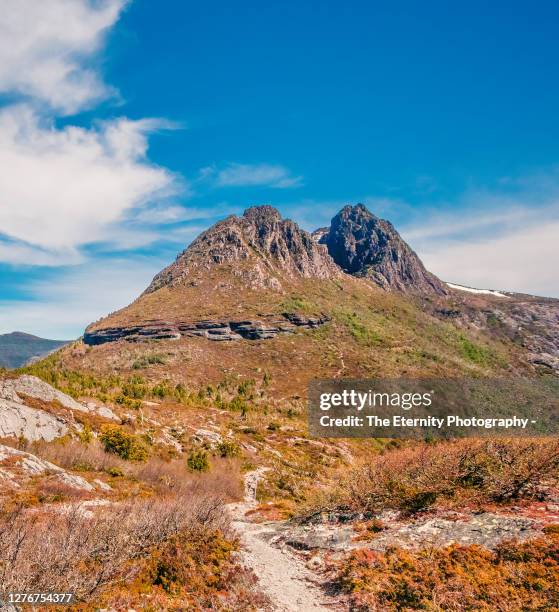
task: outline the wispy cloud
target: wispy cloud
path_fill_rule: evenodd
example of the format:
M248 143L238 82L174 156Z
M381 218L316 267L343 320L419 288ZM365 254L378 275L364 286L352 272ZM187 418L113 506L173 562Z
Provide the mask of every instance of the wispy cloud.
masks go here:
M542 180L525 177L513 182L507 181L506 190L502 184L493 189L471 189L456 201L436 209L423 207L400 229L403 236L413 246L429 269L445 280L475 287L500 289L559 297L559 277L556 273L554 263L559 260L559 179L555 170L542 175Z
M63 249L58 251L46 250L28 245L0 238L0 262L21 266L39 266L48 267L78 264L84 262L84 256L75 249Z
M0 91L19 101L0 108L0 224L0 262L49 266L81 263L86 256L84 247L94 245L120 250L149 244L159 239L158 226L185 220L185 209L169 203L169 195L190 195L189 185L171 172L151 162L148 156L148 139L153 132L179 127L163 119L132 120L122 117L94 123L90 128L68 124L61 128L56 127L56 117L81 110L114 93L94 67L106 33L117 21L128 0L3 0L0 15Z
M110 95L114 91L105 85L95 70L84 65L99 49L103 42L104 35L110 27L114 25L126 4L126 0L105 0L101 2L90 0L2 0L0 21L0 91L28 96L41 101L63 113L72 113Z
M538 225L534 224L514 230L494 239L487 237L477 240L434 241L430 243L422 243L418 250L426 266L440 277L449 281L472 287L508 290L553 297L559 297L559 280L556 270L555 262L559 261L559 222L549 220Z
M303 184L303 176L293 176L289 169L281 165L268 164L264 163L260 164L252 164L230 163L222 169L209 167L202 170L202 174L203 178L213 177L215 181L215 185L219 187L237 187L264 186L276 189L281 189L297 187Z
M29 106L19 105L0 110L0 167L10 169L0 174L0 227L3 234L13 239L44 250L61 253L89 243L105 240L112 227L135 209L145 212L145 206L170 195L175 187L174 177L170 172L149 162L146 156L148 134L159 126L152 120L132 121L122 118L100 124L90 129L69 126L59 130L53 129L51 122L40 118Z

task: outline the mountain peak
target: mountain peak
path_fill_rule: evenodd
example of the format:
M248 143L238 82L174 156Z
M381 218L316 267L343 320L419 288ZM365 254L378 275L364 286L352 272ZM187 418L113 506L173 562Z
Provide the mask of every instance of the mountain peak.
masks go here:
M353 275L368 278L386 290L396 290L408 293L434 294L443 295L448 292L443 283L437 278L426 270L418 256L401 237L390 222L379 218L369 211L363 203L347 205L333 218L328 231L321 230L320 243L326 245L329 253L335 262L346 272Z
M267 223L282 220L281 214L277 209L270 205L258 205L247 208L243 213L243 217L248 220L255 223Z
M276 209L268 205L249 207L241 217L231 216L215 224L195 239L188 248L177 257L176 261L157 275L145 293L151 293L163 287L171 287L205 281L209 275L221 271L222 277L221 282L231 282L232 278L245 282L248 287L257 288L281 289L282 280L299 277L332 278L339 274L339 270L330 257L325 247L316 243L308 232L304 231L294 221L283 219Z

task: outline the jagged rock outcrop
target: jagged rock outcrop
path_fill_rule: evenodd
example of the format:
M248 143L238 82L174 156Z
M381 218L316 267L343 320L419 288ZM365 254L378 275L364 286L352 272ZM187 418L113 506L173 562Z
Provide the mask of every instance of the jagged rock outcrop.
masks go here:
M450 292L441 281L426 270L419 258L401 237L390 222L376 217L362 204L344 207L332 220L330 228L321 228L314 233L315 240L325 245L334 261L346 272L356 276L368 278L384 289L417 294L430 294L445 295Z
M327 316L311 317L295 313L285 313L282 318L271 317L261 320L229 321L209 320L176 323L157 321L149 321L143 325L110 327L86 331L84 335L84 343L90 345L97 345L124 339L131 342L158 339L178 339L182 337L201 337L214 341L255 340L269 339L281 334L292 333L298 328L312 329L321 326L329 320Z
M145 293L152 293L163 287L171 287L190 282L196 282L197 278L206 274L209 269L220 264L236 264L236 273L245 279L248 285L255 288L280 289L282 278L333 278L339 274L339 270L330 257L325 247L316 243L308 232L304 231L294 222L288 219L282 219L280 213L271 206L256 206L246 210L242 217L230 216L204 232L184 251L178 256L175 262L156 275Z

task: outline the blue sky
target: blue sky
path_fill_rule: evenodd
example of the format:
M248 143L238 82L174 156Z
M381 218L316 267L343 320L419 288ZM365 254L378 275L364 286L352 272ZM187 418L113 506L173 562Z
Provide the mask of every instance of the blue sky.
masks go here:
M18 329L52 337L76 337L87 323L131 301L158 271L200 231L227 214L238 213L251 204L271 203L309 229L325 224L346 203L364 201L372 211L393 221L431 269L449 282L559 296L559 280L552 265L559 259L559 82L557 78L559 7L556 2L360 2L315 1L278 3L93 0L6 0L0 19L0 333Z

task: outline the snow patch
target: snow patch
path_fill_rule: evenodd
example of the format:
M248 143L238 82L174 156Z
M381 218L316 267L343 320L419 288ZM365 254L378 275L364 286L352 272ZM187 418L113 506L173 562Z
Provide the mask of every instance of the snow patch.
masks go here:
M510 296L495 290L484 289L480 289L463 286L447 282L446 285L453 289L455 289L471 293L478 294L483 294L496 296L498 297L509 298Z

